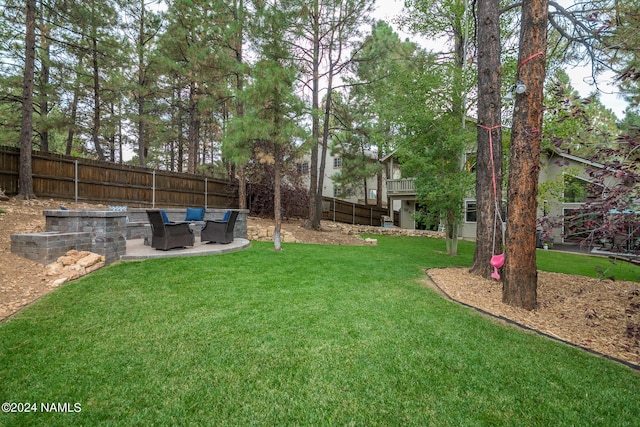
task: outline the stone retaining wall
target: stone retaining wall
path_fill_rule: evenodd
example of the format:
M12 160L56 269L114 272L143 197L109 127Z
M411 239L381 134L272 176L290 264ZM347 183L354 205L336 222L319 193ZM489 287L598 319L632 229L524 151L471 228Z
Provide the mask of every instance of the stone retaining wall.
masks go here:
M445 237L445 233L436 231L424 230L415 230L398 228L380 227L360 225L355 225L339 223L323 223L323 227L330 229L339 229L342 234L354 234L358 235L365 234L371 234L397 236L426 237L444 239Z
M275 228L273 225L265 227L255 226L257 225L253 225L247 227L247 239L255 241L272 241ZM292 233L281 229L281 241L285 243L296 243L297 240Z
M346 224L336 222L322 221L322 228L326 230L338 232L347 235L360 235L364 234L383 235L398 236L427 237L444 239L446 235L442 232L423 230L414 230L398 228L393 228L359 225ZM250 225L247 230L247 239L258 241L269 241L273 240L273 234L275 227L272 225L266 226ZM289 243L293 243L298 242L294 234L282 229L281 234L282 242Z

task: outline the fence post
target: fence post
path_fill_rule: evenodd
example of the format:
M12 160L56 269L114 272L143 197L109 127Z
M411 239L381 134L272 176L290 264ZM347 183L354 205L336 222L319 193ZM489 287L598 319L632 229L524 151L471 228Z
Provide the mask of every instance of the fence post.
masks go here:
M373 208L370 208L370 226L373 226Z
M336 200L337 199L333 198L333 222L336 222Z
M74 195L75 203L78 203L78 182L79 178L78 173L78 160L74 160L74 172L75 176L74 183Z
M208 193L208 179L206 176L205 178L204 199L205 197L204 204L205 210L207 209Z
M355 225L355 203L352 203L352 225Z
M155 168L152 172L152 208L155 208L155 201L156 179L156 171Z

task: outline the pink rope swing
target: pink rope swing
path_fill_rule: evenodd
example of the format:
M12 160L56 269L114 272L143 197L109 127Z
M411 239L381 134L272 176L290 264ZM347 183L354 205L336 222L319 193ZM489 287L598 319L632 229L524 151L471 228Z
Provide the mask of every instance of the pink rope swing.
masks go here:
M501 125L490 127L479 125L482 128L487 130L489 135L489 144L491 161L492 179L494 197L495 209L494 220L493 237L492 256L490 262L491 267L493 267L493 272L490 276L496 280L500 280L500 276L498 269L504 265L505 257L504 253L495 254L496 237L498 221L499 219L502 225L502 220L500 210L501 210L497 194L497 185L493 148L492 131L501 127Z

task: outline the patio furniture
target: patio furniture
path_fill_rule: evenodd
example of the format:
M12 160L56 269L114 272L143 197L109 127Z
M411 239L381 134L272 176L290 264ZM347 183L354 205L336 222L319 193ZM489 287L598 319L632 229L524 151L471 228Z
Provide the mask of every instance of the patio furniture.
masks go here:
M625 253L630 251L630 247L632 242L630 236L625 234L616 234L613 238L612 246L612 250L619 253Z
M230 213L227 220L207 220L204 227L201 232L201 241L203 242L227 244L233 242L234 238L234 228L238 214L238 211L230 211Z
M152 235L151 247L160 250L167 250L175 248L181 248L187 246L193 246L195 241L193 232L187 223L165 223L160 210L146 210L151 225Z
M186 208L186 216L184 221L187 222L191 222L204 221L204 216L206 209L204 208Z

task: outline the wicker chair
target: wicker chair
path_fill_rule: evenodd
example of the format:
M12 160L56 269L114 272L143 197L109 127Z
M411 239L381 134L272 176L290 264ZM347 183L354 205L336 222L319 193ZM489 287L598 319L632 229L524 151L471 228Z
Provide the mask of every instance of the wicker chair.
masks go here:
M233 242L234 238L234 228L238 213L237 211L231 211L227 221L213 220L207 220L205 225L201 232L201 241L203 242L227 244Z
M152 231L152 238L151 247L160 250L167 250L175 248L181 248L187 246L193 246L195 241L193 232L190 228L188 223L164 223L160 210L146 210Z

